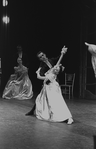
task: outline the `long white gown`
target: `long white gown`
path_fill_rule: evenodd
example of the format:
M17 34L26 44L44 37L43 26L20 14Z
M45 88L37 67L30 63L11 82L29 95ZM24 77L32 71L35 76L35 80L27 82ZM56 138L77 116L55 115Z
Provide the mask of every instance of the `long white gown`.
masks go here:
M64 100L63 96L62 95L61 89L57 81L56 80L56 75L52 73L50 73L48 77L50 81L50 83L48 84L44 82L44 83L43 87L41 91L37 97L36 100L36 116L38 119L51 121L54 122L61 122L66 120L73 117L72 116L72 115L67 105Z

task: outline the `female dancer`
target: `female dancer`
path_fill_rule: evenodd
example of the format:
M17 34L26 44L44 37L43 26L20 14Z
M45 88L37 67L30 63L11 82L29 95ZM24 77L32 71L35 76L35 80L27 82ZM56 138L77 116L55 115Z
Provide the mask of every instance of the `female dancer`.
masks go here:
M17 60L18 66L16 67L14 67L15 73L10 76L10 78L5 87L2 97L8 99L15 98L21 100L25 99L29 99L32 98L33 94L32 88L32 84L29 78L28 73L28 68L23 65L22 62L22 51L20 50L18 59Z
M95 77L96 79L96 45L87 43L86 41L85 44L87 47L88 45L88 50L91 54L91 58L92 66L94 71Z
M68 108L65 102L61 92L61 88L60 88L59 84L56 79L57 79L57 76L60 70L60 66L61 66L60 62L63 56L63 54L67 51L67 47L66 49L64 45L64 47L61 52L61 55L56 65L53 67L46 57L46 55L45 54L41 52L39 55L40 58L46 63L49 68L49 69L45 74L43 77L40 73L42 69L42 67L38 67L40 68L36 71L37 75L37 78L43 80L44 80L43 87L41 91L37 97L36 99L35 110L36 117L39 119L44 120L55 122L61 122L67 120L68 120L67 124L72 124L73 122L72 116L71 113Z

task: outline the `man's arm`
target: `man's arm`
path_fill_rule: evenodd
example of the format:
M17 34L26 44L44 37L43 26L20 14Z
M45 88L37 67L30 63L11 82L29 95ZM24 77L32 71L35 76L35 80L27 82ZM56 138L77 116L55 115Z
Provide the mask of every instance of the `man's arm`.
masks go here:
M41 66L36 72L38 80L39 79L43 80L47 77L44 76L41 76L40 74Z

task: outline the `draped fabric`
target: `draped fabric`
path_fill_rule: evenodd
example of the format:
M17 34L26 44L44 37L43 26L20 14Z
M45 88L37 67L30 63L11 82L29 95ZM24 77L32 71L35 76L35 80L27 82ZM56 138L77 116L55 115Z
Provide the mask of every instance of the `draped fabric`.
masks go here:
M91 61L94 72L96 78L96 45L87 43L85 41L85 45L89 46L88 47L88 50L91 54Z
M93 54L91 59L92 63L92 65L94 72L96 78L96 56L93 56Z
M28 74L28 70L25 66L21 65L23 66L14 67L15 71L15 73L11 75L9 80L6 85L4 90L3 93L2 97L8 99L15 98L21 100L25 99L29 99L32 98L33 94L32 87L31 79L30 81Z
M44 82L43 87L41 91L37 97L36 100L36 116L38 119L51 121L53 122L57 122L64 121L70 118L72 118L71 112L70 112L68 107L62 95L61 89L57 81L56 80L56 76L53 74L49 74L48 78L49 78L50 83L46 84L48 83Z

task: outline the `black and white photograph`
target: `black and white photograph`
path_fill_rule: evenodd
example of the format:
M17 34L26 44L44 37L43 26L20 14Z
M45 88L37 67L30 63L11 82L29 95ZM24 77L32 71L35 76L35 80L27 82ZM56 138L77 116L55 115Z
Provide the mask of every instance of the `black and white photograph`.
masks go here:
M42 1L30 0L26 1L22 0L1 0L0 3L0 149L96 149L96 0L76 0L46 1Z

